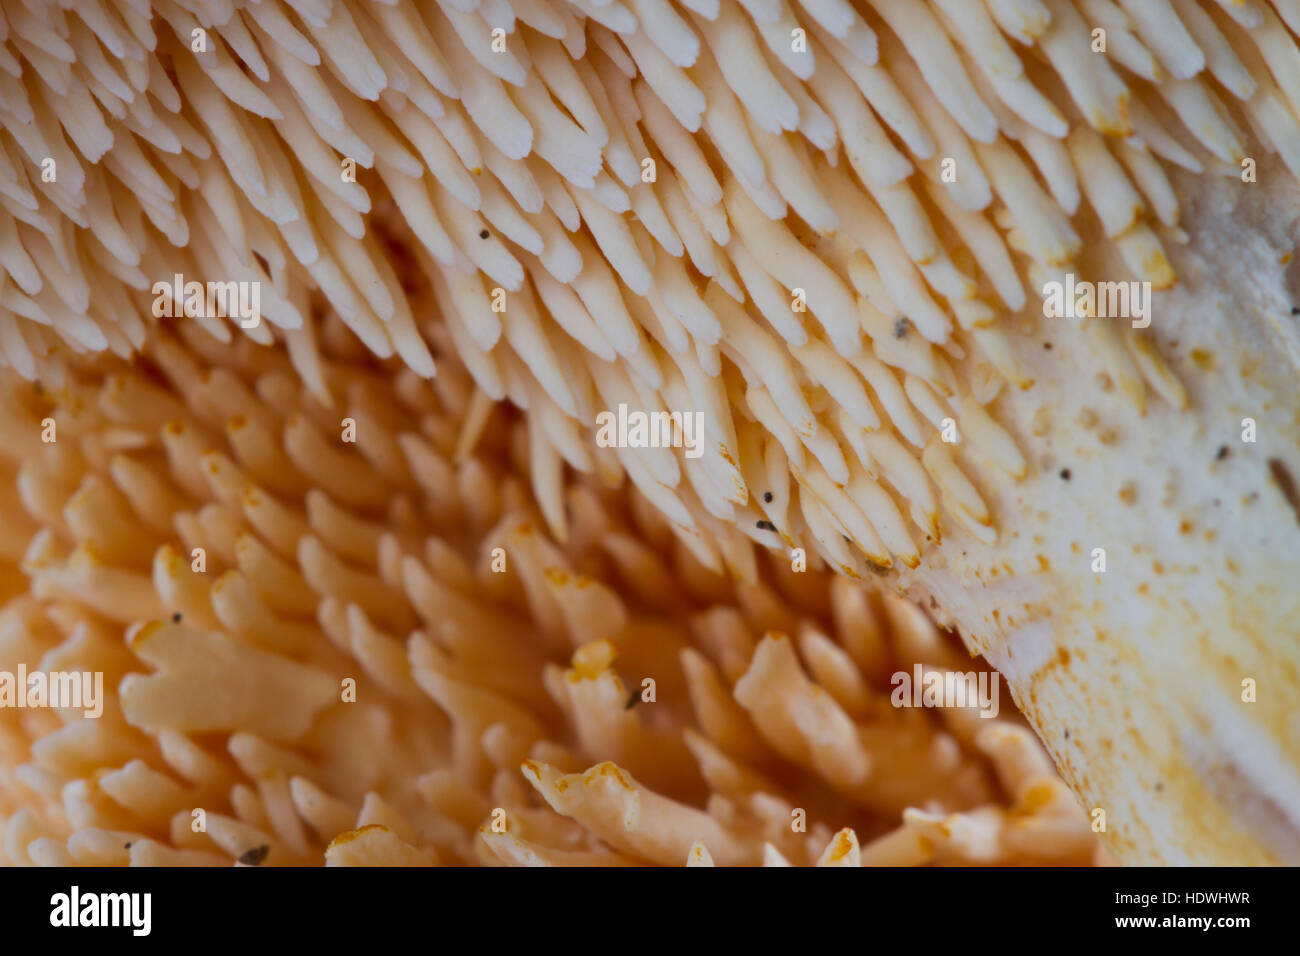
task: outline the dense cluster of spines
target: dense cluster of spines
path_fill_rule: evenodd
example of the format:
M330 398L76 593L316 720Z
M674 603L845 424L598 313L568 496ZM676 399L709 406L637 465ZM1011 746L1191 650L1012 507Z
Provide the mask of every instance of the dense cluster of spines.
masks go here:
M559 470L627 473L707 565L724 566L720 521L767 545L800 539L847 573L918 562L945 511L953 526L991 542L998 524L977 491L985 462L1019 477L1025 462L989 407L1003 382L1031 386L1006 315L1034 305L1029 290L1068 273L1174 283L1162 243L1176 233L1179 202L1166 169L1239 173L1252 141L1300 166L1300 58L1289 30L1300 25L1294 4L1032 0L830 3L503 2L242 4L198 1L97 0L89 4L15 3L0 23L0 229L5 286L0 292L0 356L18 374L58 384L64 354L108 349L124 357L143 347L153 321L141 307L152 282L176 274L263 283L265 323L240 333L222 318L194 317L216 336L287 342L298 374L320 395L316 309L332 309L372 352L433 376L428 315L416 315L372 208L396 209L391 230L429 279L457 351L486 397L508 398L537 420L534 479L547 523L563 537ZM698 462L591 444L594 414L626 397L646 409L701 409L711 438ZM1188 398L1149 334L1085 316L1076 320L1102 353L1112 378L1141 410L1152 391L1180 407ZM751 497L784 468L798 492L776 513ZM962 442L934 448L944 418L956 422ZM791 311L793 289L805 293L807 312Z
M889 674L896 667L967 668L957 647L903 600L875 598L827 570L795 574L750 545L748 583L701 566L642 497L584 481L565 491L571 532L566 545L548 538L524 481L528 426L497 411L483 441L463 442L473 383L449 354L432 386L404 368L386 382L380 370L327 358L321 368L341 407L328 411L301 388L284 351L216 342L192 327L183 339L154 337L144 365L101 360L73 367L59 397L20 385L3 396L1 486L15 494L0 541L0 666L103 672L107 700L98 720L68 710L0 710L0 810L6 863L79 864L340 863L684 863L695 842L720 863L828 862L1088 862L1097 848L1086 821L1027 728L960 709L939 715L891 708ZM360 424L355 445L333 437L341 411ZM39 441L43 418L59 422L55 442Z
M1033 291L1068 274L1174 284L1164 244L1180 241L1178 170L1253 179L1266 155L1300 171L1300 6L1292 0L800 0L441 0L433 4L192 0L7 1L0 12L0 354L5 440L2 639L8 657L104 670L115 692L102 722L42 711L4 714L5 854L11 862L308 861L329 843L335 860L773 862L1089 860L1092 836L1023 729L874 709L879 660L954 664L882 638L880 613L827 576L917 566L930 545L959 534L992 544L1006 524L981 494L983 468L1024 477L1027 440L998 423L1001 389L1033 387L1023 331L1045 327L1063 350L1095 351L1139 413L1154 394L1178 408L1189 401L1152 331L1098 317L1042 318ZM708 441L700 458L592 442L596 412L619 405L702 412ZM151 285L175 276L261 283L264 321L247 329L208 314L158 320L148 310ZM677 676L679 692L630 712L614 661ZM871 842L824 829L790 832L789 810L806 797L812 819L854 823ZM812 740L784 708L804 705L838 731ZM369 696L339 703L337 680L359 666ZM483 568L495 546L508 551L508 575ZM672 608L650 640L643 609ZM343 417L356 423L355 448L334 439ZM190 830L191 809L211 808L207 833ZM892 790L878 768L910 760ZM809 572L791 572L793 547L808 549ZM816 781L796 797L792 767ZM39 440L46 414L61 438Z

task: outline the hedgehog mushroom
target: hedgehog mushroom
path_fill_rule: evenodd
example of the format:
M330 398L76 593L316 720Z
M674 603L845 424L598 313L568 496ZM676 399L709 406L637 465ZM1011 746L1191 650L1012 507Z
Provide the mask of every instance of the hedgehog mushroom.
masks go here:
M1291 264L1300 155L1300 6L1290 0L680 0L447 0L372 4L349 0L119 0L71 4L6 2L0 27L0 349L5 375L56 390L96 373L92 353L181 357L172 331L193 322L214 339L285 347L302 385L327 409L335 401L322 348L399 361L437 382L431 341L453 350L476 384L462 440L472 446L494 400L527 410L527 475L555 538L566 538L565 469L635 486L699 564L748 580L755 547L800 553L854 579L874 576L930 609L996 667L1121 862L1225 864L1300 862L1300 587L1299 298ZM594 440L596 415L619 408L701 415L699 449L609 447ZM3 501L59 528L60 511L26 484ZM167 293L173 280L218 283L220 297ZM285 442L303 441L303 417L289 417ZM252 283L261 300L235 297L227 283ZM428 289L438 310L413 309L416 289ZM695 865L726 854L690 846ZM390 839L369 830L350 847ZM322 558L307 537L299 559ZM237 393L255 418L258 397Z

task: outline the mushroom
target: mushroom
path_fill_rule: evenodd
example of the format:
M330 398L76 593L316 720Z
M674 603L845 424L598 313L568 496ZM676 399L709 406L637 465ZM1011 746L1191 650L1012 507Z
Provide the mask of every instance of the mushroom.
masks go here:
M868 768L882 757L858 739L876 658L836 658L791 608L745 606L747 588L819 594L824 625L833 573L907 596L997 669L1111 853L1123 863L1300 863L1300 742L1295 724L1300 608L1300 435L1295 386L1300 344L1290 270L1300 138L1294 3L894 0L847 3L584 2L215 4L107 2L23 4L0 22L0 385L4 390L4 575L11 625L126 678L110 717L143 731L191 783L234 784L185 734L219 728L251 749L241 768L276 766L303 785L238 789L211 839L233 859L261 846L268 862L304 860L346 830L366 833L338 857L541 859L571 818L605 834L616 806L644 808L657 829L616 847L618 861L923 860L998 861L1033 844L1011 811L1055 779L1046 763L992 795L997 735L937 730L908 787L879 791ZM687 604L706 595L748 617L748 640L714 620L714 660L747 701L761 674L825 711L835 731L811 744L779 713L752 714L722 689L758 767L655 708L631 708L610 654L566 671L557 660L607 638L640 661L638 586ZM366 797L364 762L383 738L325 692L349 660L423 730L396 759L422 760L441 749L429 698L453 718L455 745L447 775L425 782L443 839L430 841ZM814 850L774 834L758 741L901 829L881 847L826 819ZM188 693L198 671L231 674L268 653L311 676L267 711L241 690ZM455 627L502 635L522 605L538 638L521 671L493 676L473 646L421 613L448 603ZM598 418L625 407L648 422L699 422L698 441L597 442ZM100 636L91 614L133 631L131 661L58 643L63 623ZM279 750L328 727L341 735L328 787ZM108 776L136 817L180 811L138 797L149 770L125 765ZM550 753L536 714L558 705L579 735L576 754ZM940 812L920 806L945 753L967 770ZM510 782L491 785L529 823L493 830L486 782L513 760ZM70 852L21 811L0 809L36 849L49 862ZM165 847L140 836L132 859L210 861L213 847ZM745 808L699 820L698 797L724 780ZM103 786L66 764L39 769L46 790L80 779L88 809ZM721 681L696 664L661 660L682 692ZM1095 852L1075 818L1052 848L1074 860ZM215 670L168 656L185 628ZM810 682L789 644L826 665ZM657 775L644 753L676 754Z

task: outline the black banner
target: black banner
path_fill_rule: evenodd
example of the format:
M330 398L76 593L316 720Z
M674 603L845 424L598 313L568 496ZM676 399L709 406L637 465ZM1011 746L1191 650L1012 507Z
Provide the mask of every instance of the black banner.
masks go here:
M789 930L847 940L1026 940L1028 932L1048 941L1139 938L1147 945L1199 936L1230 946L1261 929L1273 937L1289 928L1283 909L1294 908L1295 871L1258 869L1148 869L876 870L830 875L716 869L713 876L654 869L517 871L478 869L303 869L240 867L233 870L65 869L0 871L0 918L15 944L31 937L119 946L187 944L248 946L260 951L285 944L358 942L372 945L397 936L436 947L469 939L503 947L625 940L631 945L697 946L703 937L729 945L749 936L769 945Z

